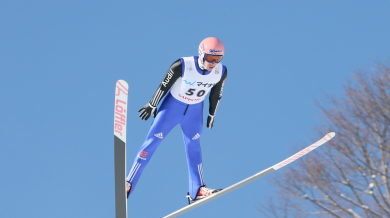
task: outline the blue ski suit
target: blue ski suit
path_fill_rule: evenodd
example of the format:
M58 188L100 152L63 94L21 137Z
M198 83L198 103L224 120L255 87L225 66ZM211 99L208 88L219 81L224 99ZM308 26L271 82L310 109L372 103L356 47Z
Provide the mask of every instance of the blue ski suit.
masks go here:
M174 63L168 71L156 93L150 102L151 106L157 106L159 101L167 94L160 107L143 144L138 151L126 180L131 183L131 187L130 196L133 191L143 171L157 148L163 140L176 125L180 124L181 126L186 151L189 174L189 191L191 198L195 199L199 188L205 184L203 176L202 157L200 143L200 138L202 134L203 120L203 99L199 96L204 97L210 89L205 91L198 91L198 97L193 95L185 96L185 94L189 94L205 87L211 87L210 100L210 115L215 116L216 111L220 100L222 96L223 85L227 75L227 68L220 63L220 72L215 71L215 67L212 71L200 70L197 56L180 59ZM193 70L190 72L206 76L213 72L214 78L218 78L217 83L208 83L196 81L190 82L191 77L188 77L188 70ZM178 93L184 84L191 88L194 87L189 93L186 89L183 93ZM194 101L200 102L189 102L193 96L195 96ZM194 66L194 70L189 66ZM182 81L183 77L187 80ZM179 90L175 92L171 90Z

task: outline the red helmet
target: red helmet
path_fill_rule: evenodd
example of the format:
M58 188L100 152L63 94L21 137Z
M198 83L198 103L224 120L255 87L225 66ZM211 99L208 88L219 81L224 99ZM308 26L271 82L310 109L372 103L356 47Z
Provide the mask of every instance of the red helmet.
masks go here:
M211 62L214 60L210 61L204 58L207 56L211 56L218 57L219 55L219 60L215 59L216 62L220 62L221 61L224 54L224 47L221 41L218 39L214 37L208 37L201 42L199 46L199 56L207 61Z

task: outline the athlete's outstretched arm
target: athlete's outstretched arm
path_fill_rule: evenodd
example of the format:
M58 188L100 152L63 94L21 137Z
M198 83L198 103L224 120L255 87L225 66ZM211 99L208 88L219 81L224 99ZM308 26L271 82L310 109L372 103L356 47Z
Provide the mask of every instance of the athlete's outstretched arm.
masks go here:
M216 114L220 101L222 97L223 92L223 88L225 81L227 77L227 67L220 81L211 89L209 99L210 106L209 109L209 115L207 121L207 128L211 129L213 127L214 121L214 117Z
M169 90L179 77L181 77L182 73L182 66L181 59L179 59L173 63L170 67L163 79L161 83L153 96L153 97L149 103L154 107L156 107L164 96L168 93Z
M150 116L152 114L156 117L156 108L159 103L161 100L167 93L172 86L176 81L182 74L182 66L181 59L179 59L173 63L167 72L158 88L149 103L143 107L137 112L141 112L139 116L140 116L142 120L147 120Z

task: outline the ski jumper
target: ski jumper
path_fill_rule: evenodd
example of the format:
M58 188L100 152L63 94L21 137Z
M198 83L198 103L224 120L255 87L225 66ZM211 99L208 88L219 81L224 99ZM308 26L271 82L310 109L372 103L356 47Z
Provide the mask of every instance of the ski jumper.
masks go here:
M175 62L170 68L149 104L156 107L161 99L167 94L160 107L143 144L138 151L126 180L131 183L131 187L130 196L133 191L145 167L148 163L157 148L163 140L176 125L180 124L185 145L189 175L189 192L191 197L195 198L199 188L205 184L203 174L202 157L200 143L200 139L202 135L203 119L203 101L206 95L211 91L210 96L210 107L209 114L215 116L222 94L224 82L227 76L227 68L220 63L211 71L201 70L198 63L198 55L191 57L184 57Z

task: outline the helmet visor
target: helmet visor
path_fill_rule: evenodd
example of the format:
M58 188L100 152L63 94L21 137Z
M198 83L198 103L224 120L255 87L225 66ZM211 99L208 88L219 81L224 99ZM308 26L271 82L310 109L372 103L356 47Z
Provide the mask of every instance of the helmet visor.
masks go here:
M204 60L210 63L214 62L218 63L221 62L221 61L223 57L223 55L211 55L205 54L204 56Z

